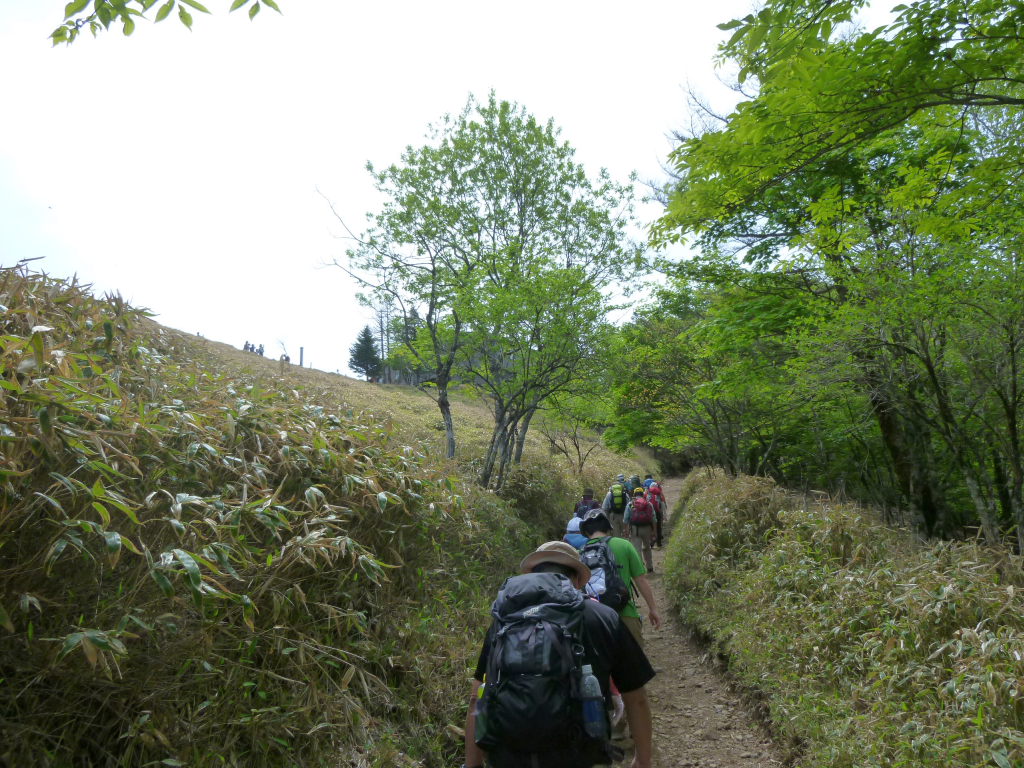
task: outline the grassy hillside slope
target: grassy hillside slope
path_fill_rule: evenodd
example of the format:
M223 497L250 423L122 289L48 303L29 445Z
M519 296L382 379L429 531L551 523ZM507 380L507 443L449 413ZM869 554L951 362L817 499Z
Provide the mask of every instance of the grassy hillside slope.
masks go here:
M1021 766L1024 762L1024 622L1022 559L1007 551L951 542L920 543L906 532L882 526L870 514L852 506L813 503L777 488L770 480L696 470L688 477L673 514L673 528L666 560L666 580L684 619L713 643L742 682L765 695L775 727L787 739L800 766Z
M4 483L0 509L0 764L7 766L224 766L451 765L456 757L464 688L495 588L530 547L563 519L571 484L532 440L528 468L507 502L460 479L457 465L438 460L424 397L307 371L280 372L274 363L155 325L115 296L97 299L82 287L7 268L0 271L0 476ZM456 417L468 448L484 417L474 405L459 405Z

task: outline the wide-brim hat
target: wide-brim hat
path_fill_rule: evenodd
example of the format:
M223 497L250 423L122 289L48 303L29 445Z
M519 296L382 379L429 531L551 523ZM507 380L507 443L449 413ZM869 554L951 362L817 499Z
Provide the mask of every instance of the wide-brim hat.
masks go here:
M584 488L583 491L582 496L585 497L593 497L594 495L594 490L591 488Z
M551 541L543 544L535 551L522 560L520 567L522 573L532 573L534 568L539 564L547 562L560 564L570 567L582 577L584 582L589 582L591 575L590 569L580 561L577 551L568 543L560 541Z

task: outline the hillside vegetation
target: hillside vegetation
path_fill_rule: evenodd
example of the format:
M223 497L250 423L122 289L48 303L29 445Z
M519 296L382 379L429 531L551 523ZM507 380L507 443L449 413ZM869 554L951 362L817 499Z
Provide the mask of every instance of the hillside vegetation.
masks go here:
M814 503L781 490L770 480L696 469L687 479L673 515L673 530L666 561L667 582L684 620L711 642L743 683L766 696L772 722L788 742L798 763L807 766L1008 766L1024 764L1024 631L1021 559L1004 550L970 543L928 542L876 523L873 514L851 506Z
M562 524L575 486L533 440L506 501L458 478L458 465L436 459L427 399L411 391L385 390L309 371L281 371L274 362L224 351L220 345L161 328L117 297L94 298L86 287L11 268L0 271L2 333L0 438L4 492L0 516L0 761L7 766L188 766L448 765L455 760L464 689L494 589L530 547ZM474 419L486 420L484 409L468 404L456 408L467 454L473 450ZM604 453L605 474L620 463Z

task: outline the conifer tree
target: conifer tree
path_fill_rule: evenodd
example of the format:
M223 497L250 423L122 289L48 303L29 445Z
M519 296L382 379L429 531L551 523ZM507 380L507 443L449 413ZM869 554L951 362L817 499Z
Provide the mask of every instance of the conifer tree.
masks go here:
M360 333L356 341L350 348L350 358L348 366L352 371L361 375L368 379L380 376L381 360L374 334L369 325L366 325Z

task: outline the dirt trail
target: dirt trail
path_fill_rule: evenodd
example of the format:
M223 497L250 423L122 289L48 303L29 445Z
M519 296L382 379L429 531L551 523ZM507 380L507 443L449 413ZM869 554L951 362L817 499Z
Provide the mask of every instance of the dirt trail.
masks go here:
M722 676L701 660L704 654L694 643L671 609L662 584L663 549L654 551L655 571L650 580L662 621L660 632L653 632L647 623L645 608L638 606L645 617L645 638L647 655L658 674L648 687L654 718L654 768L764 768L781 765L781 761L766 734L754 717L744 709L739 697L731 691ZM670 479L663 486L670 508L678 496L682 481Z

